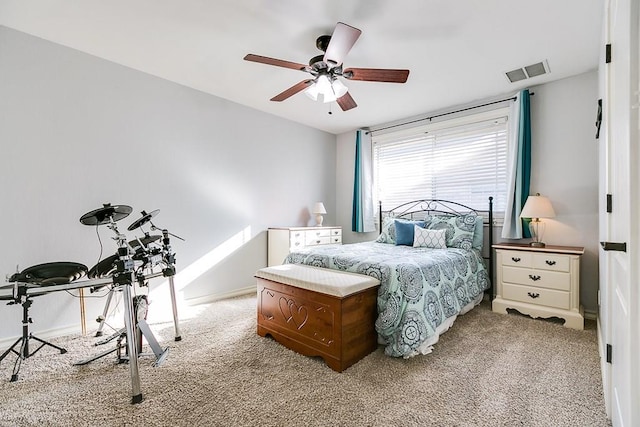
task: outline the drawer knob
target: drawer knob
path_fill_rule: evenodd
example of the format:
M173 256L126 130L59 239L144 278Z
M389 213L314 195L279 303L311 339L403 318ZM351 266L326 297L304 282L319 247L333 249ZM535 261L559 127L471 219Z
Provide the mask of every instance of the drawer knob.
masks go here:
M534 281L537 281L541 279L542 278L538 275L529 275L529 278Z
M321 241L320 240L316 240L316 243L319 244L320 244Z
M556 264L556 261L549 260L545 260L546 264L550 266L552 266Z
M511 258L513 262L517 262L516 263L521 261L521 258L517 257L513 257Z
M534 299L539 297L541 295L538 293L527 292L528 296Z

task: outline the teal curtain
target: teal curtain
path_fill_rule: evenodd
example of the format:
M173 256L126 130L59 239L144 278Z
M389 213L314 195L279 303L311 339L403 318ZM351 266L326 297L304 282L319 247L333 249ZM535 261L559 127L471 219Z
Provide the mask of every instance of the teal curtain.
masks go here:
M374 218L372 170L371 157L371 135L361 129L356 132L355 151L354 184L352 218L352 231L357 232L371 232L376 231Z
M528 89L520 92L520 106L519 129L518 135L519 145L523 149L520 158L522 174L521 173L520 211L521 211L530 192L531 156L531 131L530 108L530 94ZM525 219L521 218L522 224L522 231L523 237L527 238L532 237L528 225L531 220L530 218Z
M515 100L512 104L509 117L510 123L509 127L508 182L507 200L502 234L502 238L517 239L531 237L528 227L528 221L524 222L520 217L521 210L525 203L530 191L531 156L530 90L526 89L517 94Z

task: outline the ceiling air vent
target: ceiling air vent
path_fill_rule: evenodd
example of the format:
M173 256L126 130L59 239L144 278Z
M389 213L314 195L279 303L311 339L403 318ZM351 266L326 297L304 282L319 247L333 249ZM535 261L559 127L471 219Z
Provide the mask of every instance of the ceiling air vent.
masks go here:
M510 82L514 83L515 82L526 79L528 78L524 70L525 69L520 68L519 69L513 70L506 73L506 75Z
M512 83L526 79L549 73L550 71L548 63L545 59L544 61L506 72L505 74L508 80Z

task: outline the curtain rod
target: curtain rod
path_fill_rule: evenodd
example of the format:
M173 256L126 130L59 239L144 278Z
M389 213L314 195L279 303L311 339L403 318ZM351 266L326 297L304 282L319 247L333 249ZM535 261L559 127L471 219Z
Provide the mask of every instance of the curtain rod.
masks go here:
M511 100L516 100L516 96L507 98L474 106L461 109L428 117L423 118L397 124L377 129L373 129L364 133L367 134L383 130L385 130L418 122L432 119L448 115L466 111L473 109L495 104ZM534 93L530 93L530 97L536 94Z

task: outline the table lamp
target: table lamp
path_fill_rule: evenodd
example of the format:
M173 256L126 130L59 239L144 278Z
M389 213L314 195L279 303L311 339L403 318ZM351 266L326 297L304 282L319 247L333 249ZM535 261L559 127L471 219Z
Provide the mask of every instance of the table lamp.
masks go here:
M551 218L555 217L555 212L548 198L537 193L535 196L530 196L528 197L520 215L521 218L532 218L529 227L533 240L529 245L533 247L545 247L545 243L541 241L545 230L545 223L539 219L542 218Z
M325 208L322 202L316 202L313 207L312 212L312 213L316 215L316 221L318 226L322 226L323 220L323 214L327 213Z

